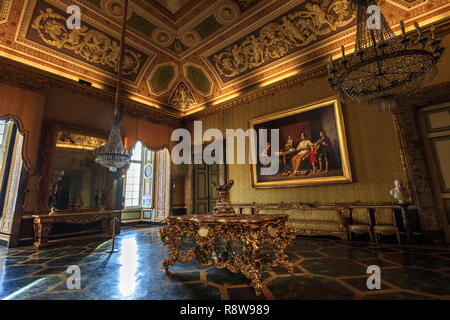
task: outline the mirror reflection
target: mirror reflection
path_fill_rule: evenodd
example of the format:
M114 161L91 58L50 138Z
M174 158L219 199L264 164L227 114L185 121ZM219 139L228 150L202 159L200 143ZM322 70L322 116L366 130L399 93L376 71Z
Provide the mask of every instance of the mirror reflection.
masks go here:
M102 203L102 189L104 173L104 168L94 161L93 150L97 147L106 143L105 139L66 132L57 132L56 145L54 159L49 202L49 208L53 207L59 210L68 209L99 208Z

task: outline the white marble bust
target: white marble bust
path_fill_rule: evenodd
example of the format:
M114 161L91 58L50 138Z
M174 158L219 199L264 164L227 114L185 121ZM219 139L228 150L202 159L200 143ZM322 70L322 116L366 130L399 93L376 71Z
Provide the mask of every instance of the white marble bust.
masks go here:
M407 192L405 188L403 186L400 180L396 180L394 181L395 187L390 191L390 195L395 198L398 202L400 204L404 204L408 202L409 201L409 197Z

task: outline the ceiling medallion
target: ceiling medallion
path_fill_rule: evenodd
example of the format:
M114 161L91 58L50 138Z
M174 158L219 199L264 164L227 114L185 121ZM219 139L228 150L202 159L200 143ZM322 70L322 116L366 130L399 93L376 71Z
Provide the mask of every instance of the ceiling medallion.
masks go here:
M167 46L171 44L173 40L173 36L168 32L162 29L157 28L152 34L152 37L155 42L163 46Z
M215 16L219 23L225 25L236 20L239 16L240 14L240 10L238 6L234 3L228 3L219 7L217 11L215 12Z
M189 30L182 35L180 39L182 43L183 44L187 47L191 47L198 44L199 43L201 39L199 33L193 30Z
M101 0L100 6L105 13L110 17L114 19L119 19L123 17L124 12L123 1L119 0ZM127 18L130 18L132 11L131 13L131 10L127 12Z
M340 93L347 96L360 105L378 104L378 111L387 111L395 108L395 98L403 94L409 93L431 81L437 72L435 65L441 56L444 49L441 46L441 40L436 39L433 25L431 29L431 39L428 43L428 39L422 32L418 24L414 22L417 32L417 39L412 39L406 36L404 25L401 20L402 36L396 36L389 26L384 16L380 13L379 25L375 26L372 17L373 12L368 14L368 7L376 4L377 0L352 0L357 7L357 30L354 54L346 55L342 45L342 58L337 62L333 61L331 56L328 66L329 76L328 80L331 87ZM431 50L426 49L427 43Z

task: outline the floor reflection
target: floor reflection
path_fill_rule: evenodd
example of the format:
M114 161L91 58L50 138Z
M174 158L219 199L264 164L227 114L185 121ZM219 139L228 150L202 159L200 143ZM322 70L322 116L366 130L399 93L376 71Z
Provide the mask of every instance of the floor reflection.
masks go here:
M136 237L124 238L121 244L119 261L121 265L119 271L119 290L124 299L129 298L133 295L136 288L136 284L137 280L136 273L138 266L138 247Z

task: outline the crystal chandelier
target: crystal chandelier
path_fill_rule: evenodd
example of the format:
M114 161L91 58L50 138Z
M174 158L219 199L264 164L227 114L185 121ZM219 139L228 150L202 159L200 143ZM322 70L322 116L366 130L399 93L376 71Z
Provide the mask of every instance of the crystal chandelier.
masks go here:
M362 105L378 104L378 111L387 111L395 108L395 98L400 95L408 93L420 87L427 82L431 81L437 72L435 66L444 50L441 46L441 40L436 39L434 26L431 26L431 40L424 36L417 22L413 23L418 33L417 39L410 39L406 34L403 21L400 22L402 32L402 36L396 36L389 26L384 16L380 13L379 18L379 23L373 27L373 11L368 7L376 5L377 0L351 0L357 8L357 27L355 51L352 55L345 55L344 46L341 47L342 57L339 61L333 61L331 56L328 64L329 82L330 87L349 97L355 102ZM431 50L426 50L427 42Z
M123 144L120 131L120 122L121 118L120 109L120 89L122 77L122 71L124 51L126 28L126 24L128 0L124 0L124 12L122 30L119 56L118 77L115 100L114 121L106 144L99 147L94 150L95 162L99 163L113 172L122 167L130 162L131 156L130 152L127 152Z

